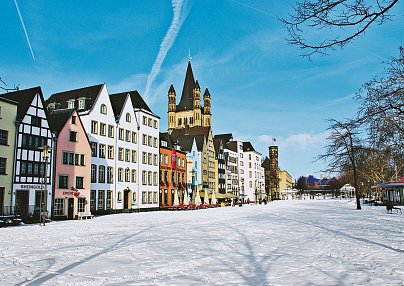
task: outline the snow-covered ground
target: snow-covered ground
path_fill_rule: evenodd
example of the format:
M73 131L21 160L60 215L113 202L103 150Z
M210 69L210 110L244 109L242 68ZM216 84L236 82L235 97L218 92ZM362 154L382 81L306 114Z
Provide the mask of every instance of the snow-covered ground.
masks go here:
M404 214L387 214L385 207L364 206L361 211L356 211L354 202L330 200L279 201L264 205L220 208L193 211L159 212L111 215L84 221L51 222L44 227L30 225L0 229L0 285L306 285L404 285Z

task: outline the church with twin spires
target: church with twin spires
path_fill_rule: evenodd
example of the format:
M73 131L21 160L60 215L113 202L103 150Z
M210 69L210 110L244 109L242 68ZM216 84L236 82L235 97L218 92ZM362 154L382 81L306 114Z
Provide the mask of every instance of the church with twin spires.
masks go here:
M180 101L178 105L176 103L176 92L172 84L171 85L168 92L168 133L171 134L174 129L183 129L197 127L211 127L211 96L208 89L206 88L203 95L203 107L201 104L201 90L198 81L195 81L190 61L189 59L185 80Z

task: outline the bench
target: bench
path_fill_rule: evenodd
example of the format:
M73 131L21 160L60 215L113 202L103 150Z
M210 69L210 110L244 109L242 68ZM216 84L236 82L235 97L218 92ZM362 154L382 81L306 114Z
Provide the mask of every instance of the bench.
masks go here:
M79 220L86 219L91 219L95 216L90 213L92 212L78 212L78 218Z
M397 211L397 214L399 210L402 215L402 211L401 208L397 207L396 207L391 203L390 202L386 204L387 213L392 213L392 211L393 209Z

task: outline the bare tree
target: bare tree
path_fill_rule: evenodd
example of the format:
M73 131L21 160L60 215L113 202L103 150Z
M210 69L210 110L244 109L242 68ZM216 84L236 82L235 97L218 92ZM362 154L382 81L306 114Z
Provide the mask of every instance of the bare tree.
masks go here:
M327 138L328 144L325 149L325 154L320 155L318 158L324 160L328 163L328 167L327 172L334 172L342 174L347 173L352 173L353 182L356 192L356 197L357 209L361 210L360 199L362 191L359 184L359 169L358 167L360 158L360 154L366 151L366 149L363 145L361 138L359 136L360 133L357 126L351 122L340 122L336 120L330 120L331 125L329 128L330 134Z
M328 50L344 46L356 38L364 34L367 29L372 25L378 24L380 25L392 18L391 10L397 4L398 0L305 0L294 7L294 14L290 14L288 19L280 19L286 25L290 37L289 42L297 46L306 51L306 56L310 56L314 54L326 55ZM313 37L308 37L314 28L322 31Z

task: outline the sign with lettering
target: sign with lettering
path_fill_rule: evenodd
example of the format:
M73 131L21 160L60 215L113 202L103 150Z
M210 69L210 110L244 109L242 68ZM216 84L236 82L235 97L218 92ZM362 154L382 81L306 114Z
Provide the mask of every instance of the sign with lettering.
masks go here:
M23 185L22 183L19 187L17 184L17 188L20 189L33 189L44 190L45 188L45 186L40 184L29 184Z

